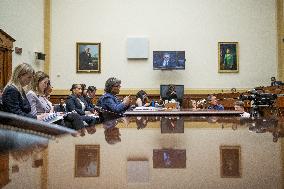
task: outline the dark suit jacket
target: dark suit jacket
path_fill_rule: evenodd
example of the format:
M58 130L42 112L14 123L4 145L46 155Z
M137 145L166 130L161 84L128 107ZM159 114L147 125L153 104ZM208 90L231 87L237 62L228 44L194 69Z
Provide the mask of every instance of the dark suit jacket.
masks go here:
M81 101L85 104L85 108L86 107L84 111L82 110L82 106L78 98L78 97L73 94L71 94L71 95L67 97L66 104L66 108L68 112L72 112L74 109L78 114L83 115L85 115L85 111L92 111L92 110L88 105L84 98L83 97L79 97Z
M172 68L176 67L176 63L171 59L169 61L167 65L165 66L163 66L164 60L165 59L162 59L156 62L156 67L163 68Z
M95 106L94 105L92 100L94 99L92 99L87 96L85 97L84 98L87 103L89 105L87 106L94 109Z
M79 57L80 62L79 67L79 69L84 70L90 70L89 66L90 68L89 64L91 61L91 55L90 53L82 52Z
M5 112L8 112L23 116L24 116L36 119L37 117L30 114L31 110L31 107L24 92L21 96L21 94L14 85L10 85L6 87L3 93L2 99L3 103L3 108Z

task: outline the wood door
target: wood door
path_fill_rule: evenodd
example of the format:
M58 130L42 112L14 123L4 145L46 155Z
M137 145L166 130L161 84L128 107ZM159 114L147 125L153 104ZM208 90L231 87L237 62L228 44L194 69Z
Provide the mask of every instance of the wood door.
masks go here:
M2 86L3 88L5 84L4 71L5 73L4 66L4 51L0 49L0 89Z
M15 42L15 39L14 39L9 35L6 33L1 29L0 30L0 86L4 87L5 85L8 81L11 76L12 72L12 58L13 46L13 42Z

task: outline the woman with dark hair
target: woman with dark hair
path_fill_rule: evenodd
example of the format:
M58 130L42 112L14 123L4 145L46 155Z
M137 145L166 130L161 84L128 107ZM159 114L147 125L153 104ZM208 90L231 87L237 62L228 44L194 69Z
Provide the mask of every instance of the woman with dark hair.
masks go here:
M128 96L125 97L122 102L119 101L116 95L119 94L121 85L121 80L118 79L114 77L112 77L108 79L105 84L105 93L100 97L98 101L97 106L99 106L105 110L107 110L118 114L122 113L127 110L130 105L130 97Z
M93 103L93 100L95 96L96 92L96 87L92 86L89 86L87 89L86 95L84 96L85 100L90 108L94 109L95 107Z
M66 108L68 112L74 112L78 113L81 117L83 121L84 121L90 126L91 126L99 122L99 117L98 119L97 115L93 114L94 110L93 108L89 107L82 95L82 88L81 84L73 84L70 90L72 91L72 94L67 97L66 104Z
M140 90L136 95L137 100L136 101L136 106L140 107L143 106L150 106L150 102L147 94L144 90Z
M86 84L81 84L82 90L82 95L85 99L85 97L87 94L87 89Z
M242 116L240 117L246 117L246 118L250 117L250 114L247 112L245 112L244 107L244 102L240 101L236 101L234 104L234 107L236 111L239 111L243 113L239 114Z
M29 102L26 96L25 92L23 88L24 87L30 84L33 78L34 74L34 70L31 65L30 65L26 63L22 63L15 67L15 68L12 75L10 80L6 86L5 86L2 97L3 107L4 111L36 119L38 117L35 115L33 115L29 112L31 111L31 107Z

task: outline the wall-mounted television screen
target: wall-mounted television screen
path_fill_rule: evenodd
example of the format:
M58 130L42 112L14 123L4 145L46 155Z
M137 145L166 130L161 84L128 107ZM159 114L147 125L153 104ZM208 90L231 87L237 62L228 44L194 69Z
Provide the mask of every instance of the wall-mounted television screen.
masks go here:
M186 62L185 55L185 51L153 51L153 69L156 70L184 70L185 68L185 60Z
M153 152L153 168L186 168L186 150L184 149L154 149Z
M176 98L177 99L173 98L174 99L179 102L180 102L180 104L182 103L184 95L184 85L166 85L162 84L161 86L160 84L160 95L163 101L164 100L169 100L169 102L174 95L168 94L171 93L169 89L170 89L170 86L173 86L176 94Z

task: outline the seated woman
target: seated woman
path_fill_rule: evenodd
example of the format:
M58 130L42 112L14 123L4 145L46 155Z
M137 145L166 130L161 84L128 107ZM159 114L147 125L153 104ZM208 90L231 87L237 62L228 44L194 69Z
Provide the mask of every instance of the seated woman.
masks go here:
M197 107L197 103L196 100L190 100L189 108L193 110L194 110L201 109Z
M60 98L60 100L59 104L55 105L54 107L54 111L57 112L67 112L66 107L65 100L62 98Z
M144 90L140 90L136 95L137 100L136 101L136 106L140 107L143 106L147 107L150 106L150 102L146 92Z
M30 84L33 78L34 72L34 70L31 65L30 65L26 63L22 63L15 67L15 68L12 75L10 80L6 86L5 86L2 97L3 107L4 112L8 112L36 119L38 117L35 115L30 113L31 109L30 103L29 102L26 96L25 92L23 88L24 87Z
M244 107L244 102L240 101L236 101L234 104L234 107L236 111L239 111L243 113L239 114L242 116L240 117L246 117L246 118L250 117L250 114L247 112L245 112Z
M34 115L43 115L43 117L45 113L53 113L53 107L51 102L47 99L46 94L46 90L49 86L50 85L49 76L43 72L41 71L37 71L39 72L36 72L34 77L32 86L32 90L28 91L27 96L27 98L31 106L31 114ZM59 123L67 127L78 130L84 128L84 125L82 120L78 114L75 113L71 113L64 116L64 118L63 123Z
M93 100L95 96L96 92L96 87L92 86L90 86L87 88L86 95L84 96L86 103L87 101L87 105L91 108L94 109L95 107L93 103Z
M127 110L130 105L130 97L128 96L125 97L122 102L119 101L116 95L119 94L121 85L121 80L120 80L116 78L112 77L108 79L105 84L105 92L99 99L97 105L105 110L110 111L117 114L118 115L122 113Z
M31 88L31 90L29 90L27 94L27 98L31 106L31 112L29 112L33 115L37 115L39 114L53 112L53 107L51 102L46 98L45 94L45 90L49 81L49 76L43 72L41 71L39 71L35 73Z
M73 84L70 90L72 91L72 94L67 97L66 104L66 108L68 112L74 112L78 113L81 117L83 121L84 121L90 126L100 122L98 116L97 118L97 114L94 114L94 109L88 106L87 102L85 100L82 96L82 89L81 84Z

